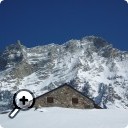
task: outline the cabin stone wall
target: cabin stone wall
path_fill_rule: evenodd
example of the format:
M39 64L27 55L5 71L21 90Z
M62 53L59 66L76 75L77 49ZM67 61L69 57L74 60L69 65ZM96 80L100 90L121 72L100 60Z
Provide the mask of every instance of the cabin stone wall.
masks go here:
M73 108L85 109L94 108L94 104L93 101L84 96L70 87L68 86L65 86L61 87L52 91L41 96L37 98L36 97L35 107L58 107ZM48 97L53 98L53 102L52 103L48 103L47 99ZM72 102L72 98L76 98L78 99L78 103L74 103Z

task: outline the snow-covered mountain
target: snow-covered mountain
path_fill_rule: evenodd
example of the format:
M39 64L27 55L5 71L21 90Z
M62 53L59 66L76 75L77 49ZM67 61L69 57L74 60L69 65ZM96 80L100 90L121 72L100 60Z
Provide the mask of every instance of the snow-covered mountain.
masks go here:
M71 40L61 45L56 44L52 44L34 47L32 48L28 48L22 45L19 40L16 44L9 45L4 52L0 54L0 99L0 109L4 106L8 106L10 107L12 99L12 93L14 93L18 90L23 88L31 90L37 96L57 87L65 83L69 83L75 88L91 98L98 104L102 107L107 108L128 108L128 52L122 51L112 47L113 46L103 39L99 37L91 36L87 36L80 40Z

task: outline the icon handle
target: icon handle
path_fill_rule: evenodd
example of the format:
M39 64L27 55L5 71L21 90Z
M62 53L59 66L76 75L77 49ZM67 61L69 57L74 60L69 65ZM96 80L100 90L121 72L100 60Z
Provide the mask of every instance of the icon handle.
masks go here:
M15 108L10 112L9 117L10 118L12 119L19 113L20 109L16 108Z

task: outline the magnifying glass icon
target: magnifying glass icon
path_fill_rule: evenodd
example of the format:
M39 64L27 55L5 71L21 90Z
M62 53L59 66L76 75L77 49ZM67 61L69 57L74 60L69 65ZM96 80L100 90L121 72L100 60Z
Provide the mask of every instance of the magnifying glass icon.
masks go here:
M13 99L13 103L15 107L9 114L9 118L13 119L20 111L20 110L25 111L30 109L34 106L35 102L35 98L33 93L30 91L25 89L21 89L23 90L20 90L16 93L14 94Z

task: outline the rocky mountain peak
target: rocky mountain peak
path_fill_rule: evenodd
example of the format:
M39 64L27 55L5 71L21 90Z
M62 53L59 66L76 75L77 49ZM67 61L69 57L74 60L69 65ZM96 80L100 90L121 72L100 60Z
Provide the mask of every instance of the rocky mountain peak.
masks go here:
M73 40L75 39L69 40L69 41L65 43L66 49L67 50L73 52L71 53L78 51L78 50L82 50L83 49L88 51L92 53L95 52L101 52L109 50L110 52L110 49L113 49L112 45L110 44L104 39L100 37L92 36L87 36L85 37L80 40Z
M24 54L23 52L25 48L26 47L20 44L22 43L18 40L15 44L11 44L10 46L6 47L5 51L0 55L0 63L1 61L0 65L0 69L5 69L7 67L11 67L9 66L14 65L14 63L17 63L22 61L24 57L23 58Z
M21 44L20 40L17 40L17 42L8 46L7 46L5 51L11 51L9 52L14 51L22 51L23 47L25 47Z
M82 42L86 44L86 47L88 47L87 50L91 52L91 54L95 52L99 54L98 55L109 59L112 58L116 58L121 60L124 53L124 52L121 51L115 48L113 48L112 44L111 44L101 37L91 36L87 36L83 38L82 41ZM126 52L125 53L126 55Z
M102 47L106 45L108 45L108 43L104 38L96 36L86 36L81 39L83 39L87 40L91 42L95 42L95 44L101 44Z
M87 36L85 37L81 40L86 40L86 42L90 42L98 49L105 47L109 45L110 45L106 40L101 37L93 36Z

